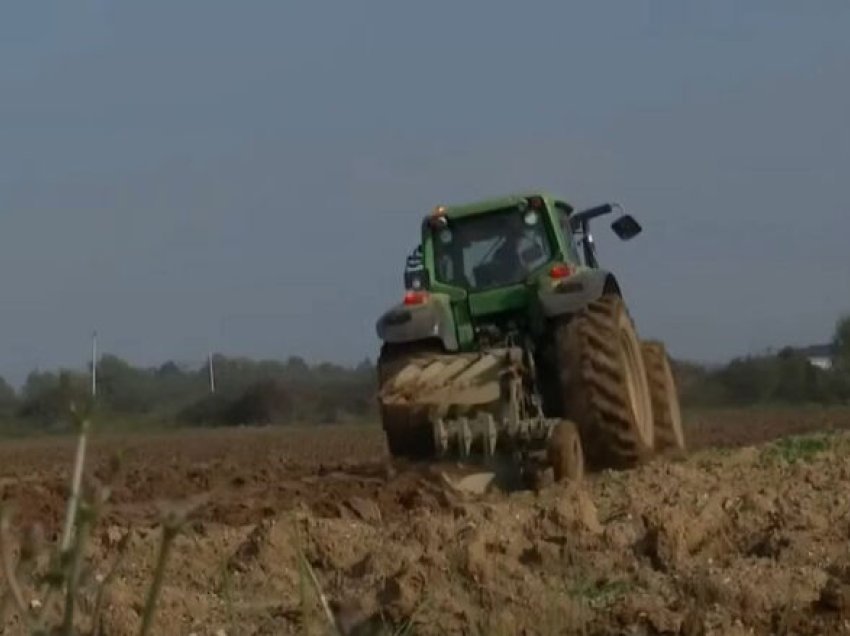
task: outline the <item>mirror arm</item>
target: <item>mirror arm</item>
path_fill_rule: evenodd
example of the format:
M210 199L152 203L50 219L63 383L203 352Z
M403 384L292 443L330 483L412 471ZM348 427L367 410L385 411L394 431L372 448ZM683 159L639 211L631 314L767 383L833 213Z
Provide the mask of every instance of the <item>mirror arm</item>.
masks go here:
M586 264L593 268L597 268L598 264L595 252L595 248L592 237L589 233L583 240L583 245Z
M589 226L589 219L579 219L579 230L582 234L582 238L581 242L584 260L586 265L594 268L598 267L598 264L595 253L595 248L592 236Z
M619 207L618 204L607 203L573 214L570 218L571 225L575 228L586 228L586 224L593 219L611 213L615 207Z

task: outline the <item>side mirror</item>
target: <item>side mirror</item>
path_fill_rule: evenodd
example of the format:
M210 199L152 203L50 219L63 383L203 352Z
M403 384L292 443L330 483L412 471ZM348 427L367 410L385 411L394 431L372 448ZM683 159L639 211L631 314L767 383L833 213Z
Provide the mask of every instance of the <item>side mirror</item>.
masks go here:
M620 239L624 241L630 240L639 234L642 230L641 226L630 214L624 214L611 224L611 228Z

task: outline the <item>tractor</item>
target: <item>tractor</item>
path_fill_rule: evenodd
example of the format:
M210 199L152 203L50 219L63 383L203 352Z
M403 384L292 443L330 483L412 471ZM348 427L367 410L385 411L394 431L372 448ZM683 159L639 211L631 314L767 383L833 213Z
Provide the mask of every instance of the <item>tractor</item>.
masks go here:
M661 342L640 340L616 275L600 265L590 228L592 221L616 212L611 229L624 242L640 234L643 227L617 204L605 204L579 211L561 197L535 192L457 205L439 205L422 218L420 242L406 260L403 298L380 317L375 328L382 343L377 366L380 417L390 455L401 460L433 462L448 460L476 465L510 467L525 481L550 467L555 480L580 480L586 471L631 468L659 454L683 453L686 449L677 391L666 349Z

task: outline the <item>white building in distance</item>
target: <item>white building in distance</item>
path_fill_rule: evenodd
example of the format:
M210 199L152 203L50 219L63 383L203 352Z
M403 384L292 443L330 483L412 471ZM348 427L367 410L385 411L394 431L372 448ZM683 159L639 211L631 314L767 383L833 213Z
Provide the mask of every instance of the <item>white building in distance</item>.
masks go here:
M828 369L832 368L835 351L833 345L829 344L823 344L821 345L814 345L798 349L797 351L807 357L809 361L812 365L822 369Z

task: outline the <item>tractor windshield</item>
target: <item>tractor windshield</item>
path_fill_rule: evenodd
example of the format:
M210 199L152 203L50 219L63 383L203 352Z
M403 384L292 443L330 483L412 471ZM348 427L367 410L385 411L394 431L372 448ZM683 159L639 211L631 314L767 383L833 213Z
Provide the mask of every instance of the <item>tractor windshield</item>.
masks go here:
M544 221L544 215L535 210L512 207L494 212L449 220L446 227L434 230L433 236L436 277L441 282L477 291L520 283L533 271L551 259L552 251Z

